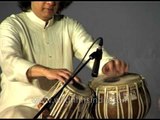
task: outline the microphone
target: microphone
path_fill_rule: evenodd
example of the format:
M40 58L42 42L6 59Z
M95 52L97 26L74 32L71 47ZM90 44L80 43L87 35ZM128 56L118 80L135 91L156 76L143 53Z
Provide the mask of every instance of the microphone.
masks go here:
M99 68L101 57L102 59L102 48L103 42L103 38L99 37L100 41L99 42L99 46L96 51L95 54L95 59L92 70L92 77L97 77L98 75Z

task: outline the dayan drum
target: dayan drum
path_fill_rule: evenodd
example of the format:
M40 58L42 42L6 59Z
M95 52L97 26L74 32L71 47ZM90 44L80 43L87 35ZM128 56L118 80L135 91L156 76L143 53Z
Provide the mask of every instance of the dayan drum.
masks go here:
M85 118L87 119L92 117L90 113L91 111L90 112L92 105L92 99L94 98L94 94L93 90L86 86L85 84L73 82L73 84L68 84L63 90L57 98L55 98L52 104L52 109L50 110L44 111L42 114L42 118L47 118L45 117L50 116L54 119L67 119L65 118L72 119L80 119ZM44 104L45 106L45 102L48 100L58 92L63 85L61 82L57 82L50 90L48 93L38 105L39 110Z
M135 119L146 117L145 116L148 112L150 108L151 100L149 92L146 86L145 79L141 75L134 73L128 73L118 77L112 77L108 78L107 76L103 75L96 78L91 81L89 81L89 85L95 92L97 98L95 102L95 109L92 109L92 114L93 114L95 118L102 119L100 118L108 119L106 118L113 119L125 118L130 119L136 118Z

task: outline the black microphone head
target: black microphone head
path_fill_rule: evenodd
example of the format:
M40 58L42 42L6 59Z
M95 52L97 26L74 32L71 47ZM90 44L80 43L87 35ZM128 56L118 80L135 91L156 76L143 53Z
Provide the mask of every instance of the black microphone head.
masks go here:
M100 39L99 44L101 46L103 46L103 38L101 37L99 37L99 41Z

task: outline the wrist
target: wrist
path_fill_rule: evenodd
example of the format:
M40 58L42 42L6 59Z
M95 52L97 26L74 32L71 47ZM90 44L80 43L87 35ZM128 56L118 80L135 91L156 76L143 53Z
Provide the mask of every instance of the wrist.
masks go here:
M27 74L27 76L29 80L32 79L40 77L45 77L46 73L49 68L43 66L36 64L38 65L35 65L28 69Z

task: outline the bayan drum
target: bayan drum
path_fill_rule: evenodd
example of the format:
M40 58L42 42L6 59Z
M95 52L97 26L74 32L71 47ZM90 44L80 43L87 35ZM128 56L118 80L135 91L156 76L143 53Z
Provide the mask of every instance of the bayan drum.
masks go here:
M95 105L94 104L95 109L92 109L92 113L94 116L94 118L101 119L108 119L106 118L113 119L117 119L122 118L129 119L133 119L143 118L148 112L150 108L151 102L151 100L149 92L146 86L146 85L144 77L138 74L134 73L127 73L123 75L118 77L110 77L110 78L104 75L98 77L89 82L89 86L93 89L96 95L96 101L94 101Z
M46 110L43 112L41 117L43 118L47 118L47 116L49 116L54 119L67 119L65 118L72 119L80 119L85 118L87 119L92 117L90 113L90 110L92 106L92 100L94 97L94 91L85 85L81 83L73 82L73 84L70 84L70 83L65 87L57 98L55 98L51 106L52 106L52 109L50 110ZM44 104L45 106L45 102L48 100L58 92L63 85L61 82L57 82L49 91L48 93L42 100L38 105L39 110Z

